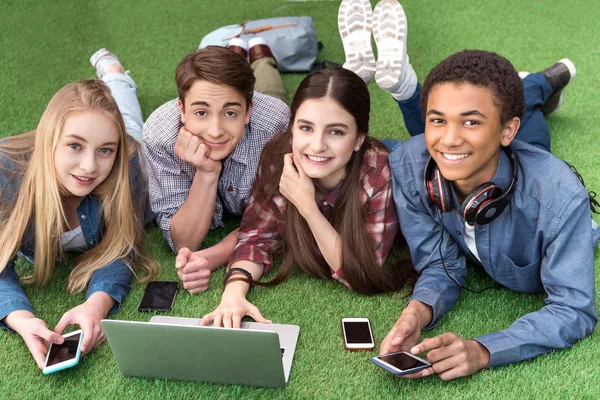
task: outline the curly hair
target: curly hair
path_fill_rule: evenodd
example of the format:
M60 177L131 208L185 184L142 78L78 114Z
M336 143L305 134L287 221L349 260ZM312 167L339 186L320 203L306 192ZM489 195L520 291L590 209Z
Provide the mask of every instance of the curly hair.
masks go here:
M523 83L513 65L505 58L495 53L481 50L464 50L448 57L431 70L424 82L421 92L420 102L422 118L425 119L427 108L428 96L432 88L439 84L446 83L453 83L458 84L467 83L489 89L493 94L495 106L499 108L501 123L504 123L516 116L521 118L525 108Z

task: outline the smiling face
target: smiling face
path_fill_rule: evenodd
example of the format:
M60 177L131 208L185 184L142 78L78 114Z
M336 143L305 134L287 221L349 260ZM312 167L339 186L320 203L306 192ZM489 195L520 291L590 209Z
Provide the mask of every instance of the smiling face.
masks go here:
M327 192L334 188L344 176L346 166L354 152L362 145L365 135L358 133L355 118L331 98L326 97L318 99L310 99L303 102L297 110L292 128L293 138L292 147L295 165L300 165L308 176L313 179L316 186L321 192Z
M190 88L185 97L184 105L178 100L182 121L190 132L201 139L210 149L209 158L216 161L224 159L231 154L243 136L245 124L249 123L251 106L247 107L245 97L233 88L226 85L216 84L203 80L198 80Z
M503 124L500 119L499 108L494 103L494 97L489 89L469 84L442 83L433 87L429 93L427 104L425 136L427 147L431 156L437 164L443 177L453 182L456 189L464 196L483 183L490 181L496 173L501 146L508 146L516 134L520 121L517 116Z
M54 164L57 180L72 196L82 197L90 193L107 178L113 167L119 142L119 129L113 120L102 112L90 110L75 113L67 118L58 139L54 154Z

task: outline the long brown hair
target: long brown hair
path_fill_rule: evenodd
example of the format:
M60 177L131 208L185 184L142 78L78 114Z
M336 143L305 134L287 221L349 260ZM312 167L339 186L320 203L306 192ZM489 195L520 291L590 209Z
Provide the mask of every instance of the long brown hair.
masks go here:
M35 241L33 275L24 277L22 281L38 286L45 284L52 274L57 256L63 255L59 245L66 223L66 217L61 195L65 190L56 177L54 163L54 153L59 136L68 117L76 113L91 110L99 111L113 120L119 131L119 143L113 167L107 178L91 192L100 199L102 210L101 232L102 240L96 247L83 253L69 277L68 288L69 292L79 292L84 289L94 272L116 260L123 259L134 272L133 265L144 272L143 280L151 279L157 272L158 266L155 260L148 255L144 248L143 217L134 205L129 178L129 161L133 154L139 151L134 140L129 140L118 107L107 86L101 81L89 80L67 84L54 95L43 114L36 130L0 141L0 154L6 163L3 167L5 173L23 177L19 187L4 187L1 193L3 201L11 197L3 190L14 190L18 193L0 208L0 242L2 246L0 253L0 272L2 272L10 260L15 255L30 231Z
M377 245L364 228L369 201L365 204L361 199L364 190L361 183L361 169L365 152L370 148L386 154L390 151L380 142L373 138L366 136L359 150L354 152L346 166L346 171L339 196L336 200L331 215L330 222L341 238L343 275L352 288L358 292L369 295L400 289L414 273L413 264L402 261L393 265L386 265L385 269L378 263L375 250ZM270 141L264 148L259 166L260 184L255 185L254 191L263 193L253 197L269 201L279 194L279 181L282 173L284 154L292 152L292 129L298 108L307 100L327 97L335 101L355 118L358 132L367 135L370 110L370 98L367 86L355 73L342 68L331 68L312 73L301 82L292 101L290 122L287 130ZM296 264L308 275L324 279L330 279L331 275L329 267L323 258L314 254L317 245L308 224L293 204L286 200L284 241L281 249L283 256L282 264L278 274L272 281L258 284L267 285L275 285L287 278Z

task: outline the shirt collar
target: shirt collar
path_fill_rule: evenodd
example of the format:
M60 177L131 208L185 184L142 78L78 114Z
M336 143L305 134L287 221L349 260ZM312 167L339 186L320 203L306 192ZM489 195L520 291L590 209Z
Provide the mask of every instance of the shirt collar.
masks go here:
M506 153L502 150L500 153L497 170L492 180L495 184L499 186L504 191L506 191L510 184L513 173L511 163L509 158Z
M339 196L344 180L345 179L341 179L338 183L325 197L324 202L323 200L323 205L328 205L332 207L335 205L335 202Z

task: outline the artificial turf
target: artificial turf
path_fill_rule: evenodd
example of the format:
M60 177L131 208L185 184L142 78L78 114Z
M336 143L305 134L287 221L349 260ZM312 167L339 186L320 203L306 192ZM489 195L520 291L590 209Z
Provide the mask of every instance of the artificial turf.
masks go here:
M292 323L302 327L289 383L286 389L266 389L241 386L122 377L107 343L83 358L78 367L45 377L37 367L19 335L0 331L0 397L9 398L430 398L600 398L600 335L596 332L570 349L557 351L526 362L485 370L471 377L444 383L436 377L415 381L397 379L369 363L370 353L343 351L339 322L341 317L369 316L379 344L404 307L406 292L366 297L350 292L334 282L319 281L297 274L277 288L256 288L248 297L267 317L278 323ZM145 118L164 102L175 97L174 70L179 60L198 45L203 35L219 27L247 20L290 15L312 15L319 39L325 45L318 58L342 62L345 56L337 31L337 10L340 1L272 0L185 0L55 1L3 0L0 4L0 114L0 136L10 136L34 129L49 99L61 87L71 81L94 77L88 57L102 46L117 54L139 86L139 98ZM420 79L445 56L469 47L495 51L510 59L518 70L538 71L566 56L576 63L578 76L567 90L564 108L548 118L554 154L574 164L586 180L587 188L600 190L598 129L595 124L600 86L596 67L600 64L596 29L600 6L596 0L569 2L520 0L486 1L460 0L432 1L404 0L409 26L408 53ZM543 306L544 295L518 294L504 288L478 294L462 293L456 305L426 337L452 331L467 338L506 328L517 318ZM58 267L51 283L40 289L25 288L38 316L53 327L65 311L83 302L84 294L66 295L65 284L72 261ZM399 110L390 97L371 82L371 133L378 138L408 139ZM213 273L210 291L195 296L181 291L169 315L199 317L218 306L224 270ZM162 266L161 279L176 280L173 256L157 228L149 231L149 246ZM109 318L144 321L151 317L136 310L144 288L136 283L119 312ZM481 271L469 270L468 286L481 287L492 283ZM285 74L284 81L289 99L305 74ZM232 223L208 236L206 245L214 244L236 225ZM23 262L18 269L31 268ZM600 265L597 251L594 265Z

